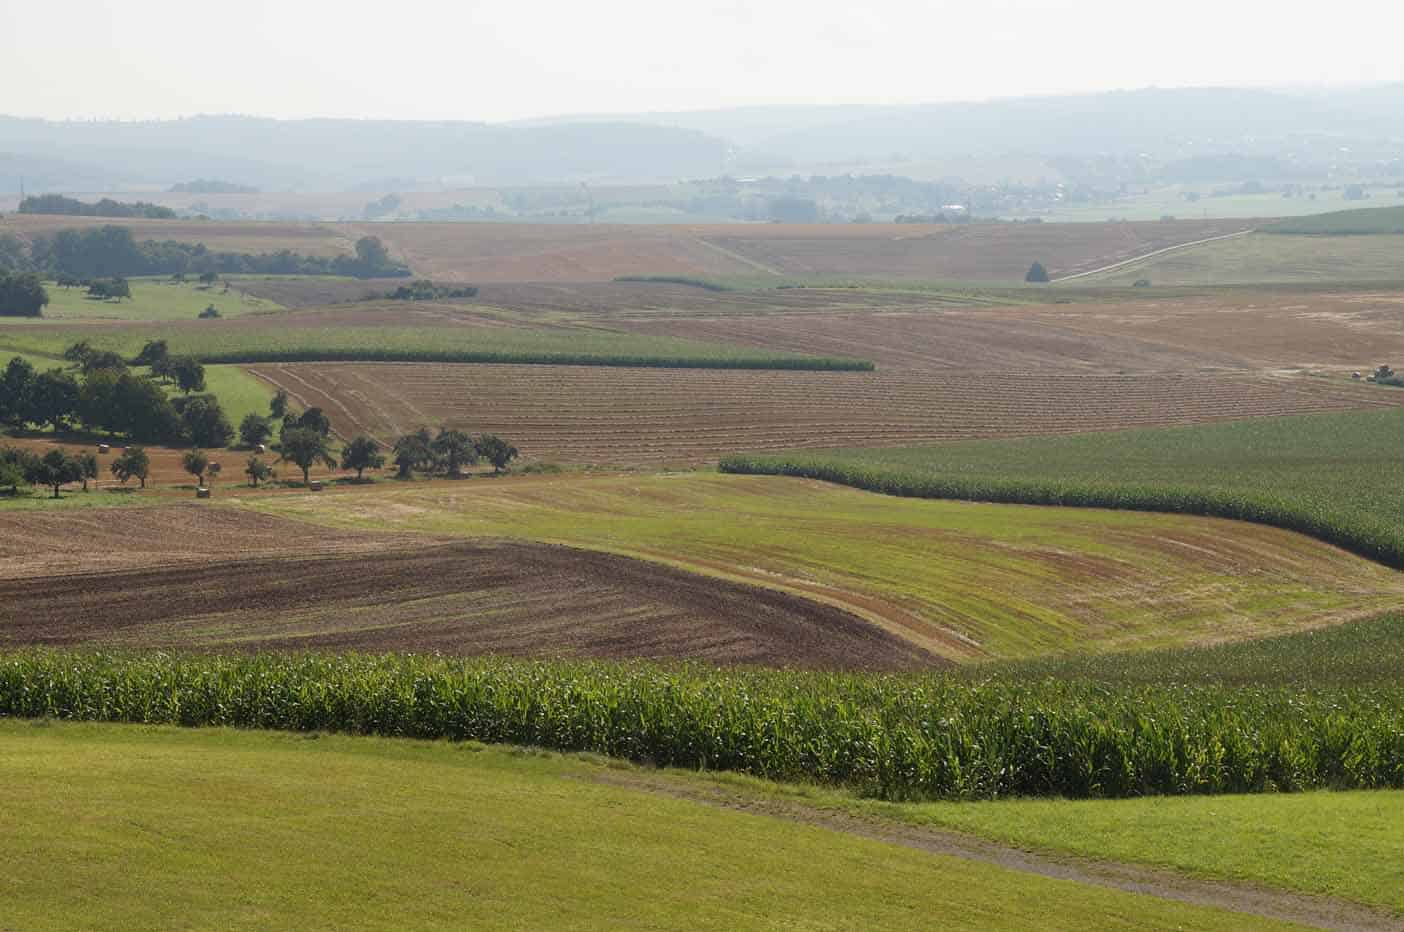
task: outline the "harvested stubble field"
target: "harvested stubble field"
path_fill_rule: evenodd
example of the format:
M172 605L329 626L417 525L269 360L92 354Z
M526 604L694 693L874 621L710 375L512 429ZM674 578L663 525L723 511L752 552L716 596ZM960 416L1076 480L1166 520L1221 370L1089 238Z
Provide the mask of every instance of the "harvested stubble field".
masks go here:
M839 608L795 596L614 555L542 544L495 541L451 542L424 536L337 532L250 512L191 505L39 514L0 514L0 648L94 644L117 647L240 650L399 650L548 657L661 658L830 669L917 669L941 665L942 659ZM54 585L54 573L67 569L63 585Z
M1025 379L974 371L781 372L554 366L308 363L249 366L254 374L287 391L299 405L323 407L341 436L365 432L386 441L423 425L446 424L507 435L532 460L613 465L709 463L732 452L854 446L872 446L1181 424L1252 416L1340 410L1404 399L1308 380L1272 380L1245 373L1086 375L1047 373Z

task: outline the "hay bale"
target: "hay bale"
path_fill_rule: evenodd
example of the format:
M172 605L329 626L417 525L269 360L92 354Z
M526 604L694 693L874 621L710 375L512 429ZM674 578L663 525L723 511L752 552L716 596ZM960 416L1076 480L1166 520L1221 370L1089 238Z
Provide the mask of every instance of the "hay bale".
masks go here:
M197 499L208 499L210 496L210 489L205 487L197 487L196 494Z
M108 454L111 448L109 444L105 443L98 443L98 450L99 454Z
M266 444L260 443L256 445L256 452L260 454L267 454L267 448Z
M323 490L323 482L319 480L314 480L309 483L310 490L314 492L319 492Z

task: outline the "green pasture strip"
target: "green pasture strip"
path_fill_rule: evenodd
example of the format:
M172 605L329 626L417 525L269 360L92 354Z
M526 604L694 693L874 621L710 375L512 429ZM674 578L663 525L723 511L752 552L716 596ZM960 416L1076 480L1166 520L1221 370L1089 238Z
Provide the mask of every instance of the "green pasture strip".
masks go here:
M1209 425L1010 440L963 442L920 447L729 457L721 462L723 472L797 476L836 482L891 495L1201 514L1257 522L1305 533L1397 568L1404 568L1404 487L1399 483L1397 457L1404 444L1404 409L1254 419Z
M1257 284L1266 286L1329 284L1339 287L1350 285L1397 289L1404 283L1400 257L1404 250L1404 235L1350 236L1291 235L1260 232L1253 234L1201 244L1152 257L1078 280L1079 285L1129 286L1142 279L1151 282L1151 292L1163 286L1198 287Z
M135 355L148 340L166 339L173 354L194 356L206 364L356 361L623 366L674 368L756 369L839 371L870 371L872 362L847 358L821 357L667 337L628 334L602 330L538 331L511 328L309 327L273 327L234 322L207 321L180 327L40 327L0 329L0 355L7 351L59 356L67 345L85 339L97 348Z
M1287 928L1267 920L1026 874L772 818L713 807L612 784L601 764L544 753L456 744L332 736L0 721L0 778L6 786L5 844L0 847L0 922L22 929L215 927L219 928L671 928L714 929L929 928L935 916L946 926L979 930L1056 925L1133 930Z
M1081 679L1117 684L1200 684L1262 686L1316 685L1326 687L1398 683L1404 666L1404 615L1394 613L1341 625L1242 642L1192 648L1173 648L1073 656L1053 659L984 664L972 669L973 676L995 675L1015 680L1046 678Z
M83 287L61 287L50 281L45 286L51 300L40 319L0 317L0 323L15 324L19 323L61 325L77 322L161 322L183 320L195 321L201 311L211 305L215 306L223 318L272 313L282 309L279 304L232 289L226 293L221 284L206 288L193 283L178 283L163 279L135 278L128 280L133 297L121 301L99 300L88 297Z
M1378 235L1404 235L1404 205L1379 208L1366 208L1331 212L1283 220L1262 228L1262 232L1273 234L1331 236Z
M36 651L0 654L0 715L154 724L205 725L514 743L567 751L590 751L626 759L844 787L881 800L984 799L1017 796L1100 797L1404 787L1404 693L1399 685L1332 689L1119 686L1071 682L973 682L939 674L897 676L586 662L530 662L500 659L455 660L435 656L277 655L232 656Z

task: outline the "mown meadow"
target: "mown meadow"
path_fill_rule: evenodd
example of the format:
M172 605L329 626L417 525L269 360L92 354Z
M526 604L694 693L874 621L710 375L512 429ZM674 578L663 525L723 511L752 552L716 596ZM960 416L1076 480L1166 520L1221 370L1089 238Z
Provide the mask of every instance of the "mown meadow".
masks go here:
M1404 568L1404 488L1399 483L1398 456L1404 445L1404 409L1256 419L1186 427L1009 440L963 442L910 448L842 450L728 458L721 462L723 472L796 476L835 482L890 495L1199 514L1263 523L1308 534L1396 568Z

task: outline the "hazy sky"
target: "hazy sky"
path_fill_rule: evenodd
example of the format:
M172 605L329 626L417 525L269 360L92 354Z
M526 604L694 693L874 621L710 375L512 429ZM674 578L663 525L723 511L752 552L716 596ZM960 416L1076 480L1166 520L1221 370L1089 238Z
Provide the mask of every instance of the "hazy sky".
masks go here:
M1132 87L1220 84L1335 83L1404 80L1399 38L1404 32L1404 3L1345 0L1311 5L1253 0L1188 0L1155 6L1116 0L965 0L958 2L768 0L674 3L667 0L498 0L351 2L344 0L254 0L197 3L162 0L0 0L0 113L52 117L163 118L197 113L495 120L583 112L678 110L769 103L900 103Z

